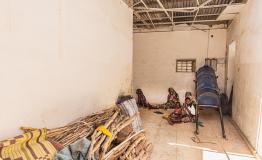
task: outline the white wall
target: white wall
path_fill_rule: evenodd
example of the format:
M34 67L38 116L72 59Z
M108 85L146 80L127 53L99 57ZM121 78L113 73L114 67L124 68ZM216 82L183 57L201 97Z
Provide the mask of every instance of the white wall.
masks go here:
M208 40L208 31L205 32L201 31L185 31L165 32L143 33L134 33L134 90L138 88L142 89L149 102L154 103L162 103L166 101L167 94L167 89L170 87L174 87L177 92L183 97L186 91L194 92L194 86L195 73L176 73L176 59L192 58L196 60L197 68L203 66L206 57L215 58L224 58L226 53L226 30L222 29L217 30L210 30L210 36L214 34L214 38L210 38L209 49L209 53L207 56ZM219 77L219 87L224 91L224 82L225 64L218 64L218 69L217 73Z
M79 117L101 109L109 105L113 105L119 94L124 93L131 93L132 67L132 11L120 0L95 0L91 1L79 0L0 0L0 110L0 139L7 138L19 133L19 126L46 127L55 127L63 125Z
M249 0L248 5L244 7L240 14L233 22L228 31L228 44L235 40L237 42L236 61L236 66L235 79L233 101L233 118L244 133L253 146L257 149L258 133L259 125L260 109L262 101L262 71L261 67L262 63L262 44L261 46L262 38L262 0Z

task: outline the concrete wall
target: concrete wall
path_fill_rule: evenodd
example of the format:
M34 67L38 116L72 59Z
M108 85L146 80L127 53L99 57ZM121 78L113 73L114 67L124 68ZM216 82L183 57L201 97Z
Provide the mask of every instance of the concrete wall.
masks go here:
M182 98L186 91L194 92L194 86L195 73L176 73L176 59L192 58L197 60L196 61L197 68L203 65L206 57L215 58L224 58L226 53L226 30L222 29L217 30L211 30L209 34L214 36L212 39L210 36L209 50L207 55L208 41L208 31L205 32L201 31L180 31L172 32L138 33L134 33L134 90L141 87L150 103L162 103L166 101L167 94L167 89L172 86L176 89ZM223 90L224 88L224 82L225 64L218 64L219 87Z
M80 0L0 0L0 98L0 139L7 138L19 133L19 126L46 127L52 128L63 125L79 117L101 109L114 103L120 93L131 93L132 67L132 11L120 0L96 0L92 1Z
M244 7L239 16L235 18L228 31L228 44L235 40L237 44L236 59L235 58L236 65L234 90L233 101L233 118L244 133L253 146L257 149L258 133L259 125L260 109L262 101L262 80L261 82L262 75L262 71L261 67L262 63L262 44L261 46L262 38L262 22L261 18L262 12L262 0L249 0L248 5Z

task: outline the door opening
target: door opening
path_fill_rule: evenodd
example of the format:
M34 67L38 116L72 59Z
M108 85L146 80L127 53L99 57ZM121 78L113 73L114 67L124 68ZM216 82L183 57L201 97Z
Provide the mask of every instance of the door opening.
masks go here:
M235 65L236 46L236 41L231 42L228 48L227 63L227 71L226 88L226 93L228 97L228 99L233 98L231 97L230 97L232 90L234 82Z
M262 158L262 97L261 95L260 109L259 124L258 136L257 149L259 156L261 156Z

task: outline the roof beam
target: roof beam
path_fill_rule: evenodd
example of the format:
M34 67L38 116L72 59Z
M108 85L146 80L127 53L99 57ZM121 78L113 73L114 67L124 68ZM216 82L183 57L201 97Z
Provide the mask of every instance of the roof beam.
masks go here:
M132 5L128 7L132 8L137 5L141 3L142 2L138 2L136 3L135 3Z
M196 0L197 7L198 6L200 5L199 0Z
M184 16L173 16L173 18L191 18L196 16L194 15L188 15ZM198 13L197 17L212 16L218 16L221 14L203 14L199 15ZM151 20L160 20L167 19L170 17L160 17L156 18L151 18ZM142 20L134 20L134 22L137 22ZM150 19L142 19L146 21Z
M195 11L198 10L203 7L207 5L208 4L214 0L208 0L206 1L200 5L195 9Z
M154 28L155 28L155 26L148 12L147 11L147 16L148 16L151 23Z
M192 23L191 26L195 23L194 22L196 19L198 15L199 11L199 9L198 9L195 15Z
M150 12L146 12L149 19L153 27L155 28L155 26L153 22L149 13ZM145 8L149 9L148 8L148 7L144 1L142 0L139 1L145 6Z
M198 9L198 7L183 7L181 8L168 8L164 9L167 11L174 12L194 12L194 10ZM155 12L157 11L162 12L165 11L161 8L149 8L147 9L143 7L135 7L135 8L138 13L147 12ZM241 5L244 3L234 3L232 4L227 4L211 5L200 6L199 5L199 9L212 8L225 7L233 5Z
M157 0L157 2L161 8L162 8L165 13L169 18L171 22L173 22L173 18L172 20L171 18L167 11L163 5L160 0Z
M197 23L210 22L214 22L225 21L223 20L199 20L195 21L184 21L174 22L174 24L181 24L194 23L192 22ZM172 25L172 22L161 22L159 23L155 23L155 25ZM145 26L145 24L136 24L136 26ZM151 24L146 24L149 25Z
M138 14L135 10L133 13L143 24L148 25L148 23L144 20L142 18L139 14L139 12Z

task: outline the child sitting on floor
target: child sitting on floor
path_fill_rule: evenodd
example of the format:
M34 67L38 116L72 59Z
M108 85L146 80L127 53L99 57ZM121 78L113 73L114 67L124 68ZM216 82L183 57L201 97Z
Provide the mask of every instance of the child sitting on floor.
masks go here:
M196 103L192 96L187 96L185 99L184 107L183 108L186 116L189 117L190 121L194 122L195 121L196 113Z
M181 103L177 101L175 104L175 108L173 112L169 115L167 119L169 124L172 125L176 123L181 123L182 121L183 116L182 115L182 108L180 104Z

